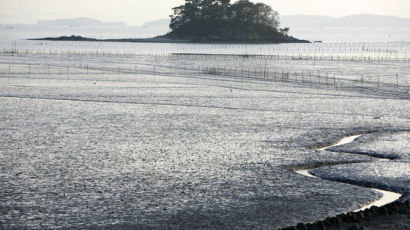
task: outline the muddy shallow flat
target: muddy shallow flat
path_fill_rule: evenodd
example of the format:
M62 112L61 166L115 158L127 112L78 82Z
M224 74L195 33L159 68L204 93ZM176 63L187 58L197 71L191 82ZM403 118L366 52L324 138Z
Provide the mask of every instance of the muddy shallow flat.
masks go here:
M349 134L385 131L399 132L408 128L410 107L408 100L389 98L384 96L370 97L359 92L338 91L331 88L316 88L277 82L265 82L214 77L202 78L188 76L172 77L141 75L106 75L109 81L91 79L73 80L57 75L47 75L50 79L26 78L23 74L18 78L0 78L0 188L0 224L6 228L140 228L144 229L173 228L183 229L200 228L277 228L324 218L352 210L380 195L370 190L340 183L305 177L292 172L289 167L301 165L318 165L326 163L372 161L372 157L359 154L340 153L314 150L312 146L324 145ZM380 163L363 163L375 167L389 167ZM388 174L386 180L405 180Z

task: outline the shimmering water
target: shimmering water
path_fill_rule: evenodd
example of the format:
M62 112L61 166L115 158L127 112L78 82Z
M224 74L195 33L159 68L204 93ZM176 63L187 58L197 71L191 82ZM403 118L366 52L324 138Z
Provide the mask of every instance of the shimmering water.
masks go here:
M372 190L378 192L382 194L382 198L373 201L366 205L358 209L354 210L356 212L364 210L369 208L373 206L380 207L393 202L399 199L402 195L394 192L384 190L376 189L373 188ZM339 146L350 143L354 141L358 138L362 136L363 135L353 135L341 139L341 140L336 143L332 145L321 148L318 150L325 150L330 148L333 147ZM320 178L315 176L310 173L309 174L309 169L304 169L302 170L296 170L295 172L302 175L313 178L322 179Z

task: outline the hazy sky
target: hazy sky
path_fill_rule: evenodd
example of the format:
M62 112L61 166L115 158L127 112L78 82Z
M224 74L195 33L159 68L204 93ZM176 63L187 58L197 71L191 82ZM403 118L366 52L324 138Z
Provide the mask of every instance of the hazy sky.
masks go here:
M172 13L171 7L183 4L185 0L0 0L0 23L19 23L34 24L39 20L78 17L89 17L103 20L104 21L121 21L125 22L129 25L140 25L147 21L165 18ZM352 14L367 13L399 16L410 18L410 0L255 0L252 2L262 2L270 5L282 15L299 14L318 14L338 17Z

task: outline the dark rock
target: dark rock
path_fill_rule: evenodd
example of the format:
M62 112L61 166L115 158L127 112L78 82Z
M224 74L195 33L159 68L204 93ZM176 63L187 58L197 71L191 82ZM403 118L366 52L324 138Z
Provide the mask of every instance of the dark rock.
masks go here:
M319 222L318 225L320 230L326 230L327 229L324 223L325 222Z
M296 225L297 229L302 230L308 230L307 226L305 226L307 225L303 223L299 223L298 225L297 223L297 227Z
M362 212L360 212L356 214L357 218L360 219L365 219L364 213Z
M389 213L386 207L380 207L378 210L378 214L383 215L387 215Z
M410 207L410 200L407 200L405 203L406 206L409 207Z
M337 217L336 220L338 225L344 224L343 223L343 221L341 217Z
M349 228L347 229L352 230L364 230L362 229L364 228L359 226L355 224Z

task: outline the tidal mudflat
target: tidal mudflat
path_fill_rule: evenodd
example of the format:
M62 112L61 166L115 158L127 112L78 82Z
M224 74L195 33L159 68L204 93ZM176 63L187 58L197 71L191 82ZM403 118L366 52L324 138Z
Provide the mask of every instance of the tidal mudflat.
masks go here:
M366 205L354 210L354 212L359 212L364 210L369 209L374 206L377 207L381 207L391 203L395 202L401 198L402 194L397 193L389 191L373 188L371 189L383 195L377 200L375 200ZM332 147L334 149L339 146L346 145L354 141L364 135L352 135L354 136L349 136L344 138L338 142L334 144L327 147L320 148L319 150L328 151L332 151ZM325 170L325 175L322 175L322 177L318 177L309 172L314 170L315 169L308 170L310 169L301 169L295 171L296 173L307 176L307 177L316 178L326 178L326 172ZM404 171L407 174L406 170L399 170L395 169L401 173ZM338 180L335 178L327 178L330 180ZM347 183L349 182L347 179L346 181L342 181ZM368 184L366 187L371 188ZM360 182L356 182L356 184L360 184ZM332 165L332 167L333 167L337 165ZM382 160L386 161L386 159ZM406 175L402 176L406 177Z
M359 185L370 185L403 194L402 200L409 200L409 168L410 96L403 87L399 90L369 92L360 88L337 88L330 86L206 74L201 76L186 74L169 75L123 72L115 73L83 68L82 75L71 76L65 65L68 61L81 63L81 60L62 55L2 54L0 58L3 64L0 81L0 223L3 228L72 228L201 229L212 228L227 229L278 228L321 219L354 210L380 197L379 193L366 188L330 180L306 177L295 173L292 169L325 166L313 170L313 174L341 181L348 180ZM350 144L337 147L341 151L324 151L316 149L355 134L364 135ZM110 57L111 62L103 62L104 69L122 61L122 57ZM33 74L35 66L26 66L37 61L42 63L40 70ZM389 162L378 160L375 156L392 156ZM101 59L97 58L86 61L101 66ZM20 67L10 70L10 63L21 63ZM59 71L46 69L48 65L60 67Z

